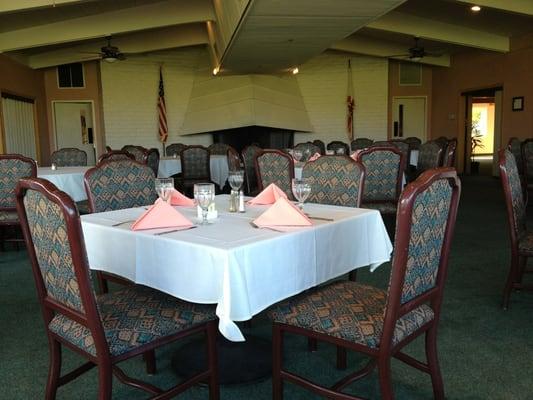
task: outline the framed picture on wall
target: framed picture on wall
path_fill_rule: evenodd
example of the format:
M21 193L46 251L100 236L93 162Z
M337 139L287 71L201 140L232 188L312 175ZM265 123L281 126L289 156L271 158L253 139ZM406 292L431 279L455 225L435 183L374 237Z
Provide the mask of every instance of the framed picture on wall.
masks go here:
M512 100L512 111L523 111L524 107L524 97L522 96L518 97L513 97Z

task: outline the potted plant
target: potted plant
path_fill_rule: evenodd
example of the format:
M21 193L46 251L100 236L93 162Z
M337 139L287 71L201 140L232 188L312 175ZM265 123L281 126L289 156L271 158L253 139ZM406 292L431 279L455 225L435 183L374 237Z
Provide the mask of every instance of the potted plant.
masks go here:
M475 161L474 154L476 149L480 149L484 148L483 141L482 143L483 136L479 128L478 121L473 121L472 124L470 140L471 140L470 168L471 174L478 174L480 165L479 161Z

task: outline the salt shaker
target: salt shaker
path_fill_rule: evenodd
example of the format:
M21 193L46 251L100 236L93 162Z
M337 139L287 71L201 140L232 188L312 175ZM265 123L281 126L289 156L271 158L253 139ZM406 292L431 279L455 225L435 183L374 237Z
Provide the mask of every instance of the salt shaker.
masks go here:
M239 191L239 206L238 210L239 212L244 213L245 211L244 196L243 191Z

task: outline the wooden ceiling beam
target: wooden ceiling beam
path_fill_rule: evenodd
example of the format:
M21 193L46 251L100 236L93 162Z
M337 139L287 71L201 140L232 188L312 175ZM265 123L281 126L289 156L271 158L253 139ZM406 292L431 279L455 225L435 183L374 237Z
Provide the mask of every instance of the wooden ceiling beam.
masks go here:
M463 0L455 0L460 3L464 3L470 5L477 5L481 7L493 8L500 10L524 15L533 16L533 2L528 0L476 0L475 2Z

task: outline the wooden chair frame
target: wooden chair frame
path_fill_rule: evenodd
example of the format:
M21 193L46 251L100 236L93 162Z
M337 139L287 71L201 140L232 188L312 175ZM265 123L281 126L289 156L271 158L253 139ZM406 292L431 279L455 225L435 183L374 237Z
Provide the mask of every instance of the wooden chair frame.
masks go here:
M440 168L425 172L414 182L407 187L402 194L397 217L397 233L395 243L395 252L391 270L391 278L380 345L374 348L332 337L328 335L280 323L273 323L273 400L283 399L283 382L287 381L296 384L325 397L338 400L362 400L362 398L339 392L348 385L366 376L377 366L382 400L393 400L393 392L391 374L391 361L392 357L430 375L435 399L444 400L444 387L438 360L437 347L437 330L450 251L461 188L461 184L454 169L450 168ZM435 181L446 178L452 187L452 195L447 223L441 254L440 263L435 286L426 292L403 304L401 300L407 265L413 208L416 198ZM341 348L347 348L370 356L370 362L362 369L348 375L329 388L318 385L294 373L284 370L282 364L284 334L288 332L331 343ZM434 313L434 318L393 346L393 339L396 323L399 318L422 304L429 304ZM428 362L424 363L402 352L402 348L422 334L425 334L425 347Z
M442 166L446 167L455 167L455 160L457 144L457 139L453 138L448 141L448 144L446 148L446 157L443 157L443 165L445 159L447 164Z
M22 179L16 188L17 207L31 263L49 343L50 357L49 371L46 389L45 399L50 400L56 397L57 389L93 368L98 366L98 400L112 399L112 378L114 374L120 382L145 391L153 395L152 399L168 399L202 381L208 381L210 390L210 400L217 400L219 396L216 343L217 328L216 320L184 331L155 340L118 356L111 355L99 314L95 297L91 287L86 251L80 219L74 203L69 196L44 179ZM69 307L48 296L37 259L23 201L26 190L35 190L60 207L66 223L73 266L78 283L84 313ZM165 391L151 384L127 376L116 364L141 354L152 352L156 348L193 334L204 332L207 336L208 358L208 369ZM94 340L96 352L95 356L73 345L47 328L56 314L61 314L89 329ZM86 358L88 362L61 377L61 353L63 345Z
M123 155L134 161L135 161L135 157L130 153L126 151L118 150L109 150L109 151L101 155L98 159L97 165L105 161L109 161L109 157L110 158L115 155ZM113 161L115 160L110 160Z

